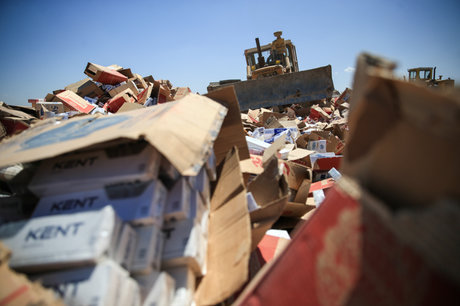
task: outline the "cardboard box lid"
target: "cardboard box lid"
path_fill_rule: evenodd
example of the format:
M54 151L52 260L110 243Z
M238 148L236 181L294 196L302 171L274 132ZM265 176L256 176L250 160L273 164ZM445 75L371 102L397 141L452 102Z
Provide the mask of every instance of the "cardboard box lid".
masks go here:
M248 186L248 192L251 192L256 202L260 208L250 213L252 228L252 244L251 251L255 249L260 241L263 237L268 229L274 224L281 215L288 200L289 194L289 190L284 175L279 175L278 160L274 155L264 164L264 172L251 181Z
M56 97L60 99L62 102L74 109L79 111L83 113L90 113L96 106L93 105L75 93L69 90L66 90L56 95Z
M51 120L16 136L6 140L0 144L0 167L22 162L29 162L48 158L116 139L135 139L144 138L167 158L182 175L196 175L205 161L207 154L212 146L226 114L226 108L206 97L190 94L179 101L109 116L99 116L95 115L73 118L57 125Z
M460 138L460 94L450 95L441 91L418 86L408 82L396 80L387 77L391 72L382 67L373 67L368 63L382 63L383 59L362 55L358 59L358 64L354 82L354 88L350 106L349 128L341 171L345 174L356 178L369 189L383 197L393 206L409 206L432 205L438 199L446 196L460 198L460 190L458 182L460 181L460 146L457 142Z
M241 119L239 105L234 88L231 86L229 87L225 87L211 92L206 95L207 97L212 99L224 106L228 108L228 113L222 125L222 127L214 145L214 150L216 157L216 163L219 164L225 157L228 151L235 146L238 148L240 160L249 159L249 152Z
M195 298L197 305L213 305L222 302L238 290L248 280L248 267L251 243L250 222L247 206L246 193L239 164L238 152L234 148L231 153L227 155L211 203L211 208L209 224L209 234L207 260L207 271L196 291Z

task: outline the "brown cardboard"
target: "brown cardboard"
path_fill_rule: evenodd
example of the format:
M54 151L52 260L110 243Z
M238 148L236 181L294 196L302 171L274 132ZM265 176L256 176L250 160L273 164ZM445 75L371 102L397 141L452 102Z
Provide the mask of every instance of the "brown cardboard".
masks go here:
M460 179L460 146L457 142L460 138L460 126L458 116L460 112L460 95L450 96L442 92L420 87L408 82L400 81L386 77L390 72L383 69L376 73L377 68L367 65L366 56L358 58L358 65L349 117L349 129L341 172L355 178L368 189L395 206L422 205L432 205L442 197L460 198L460 189L458 183Z
M69 90L66 90L56 95L57 99L58 98L64 103L73 109L77 110L83 113L89 113L96 107L75 93Z
M228 109L228 113L224 121L221 129L214 145L214 152L216 156L216 160L217 164L221 162L229 150L235 146L238 148L240 160L249 159L249 152L240 116L240 111L238 101L233 87L229 86L211 92L204 96L206 96L214 100L224 106Z
M311 179L304 179L302 183L297 191L294 201L294 202L301 203L306 203L308 196L310 192L310 186L312 183Z
M37 283L31 283L23 274L18 274L9 268L8 265L9 250L0 242L0 305L48 305L52 306L65 305L62 301L56 298L54 294L51 290L47 290Z
M129 79L129 80L134 82L139 89L146 89L148 85L147 84L145 80L139 74L133 73L134 77Z
M87 96L91 98L95 98L100 96L104 94L104 91L100 88L92 81L88 78L85 78L85 79L69 85L64 88L67 90L69 90L77 94L82 97L83 97Z
M283 164L285 164L287 180L289 188L296 190L298 190L300 186L305 179L311 179L312 175L311 174L311 169L303 165L301 165L297 163L289 161L287 161Z
M105 142L123 139L128 140L145 139L166 157L182 175L196 176L207 158L207 154L212 146L226 114L226 109L218 103L199 95L191 94L179 101L109 116L99 116L93 115L74 118L61 122L58 126L51 121L28 130L14 137L3 141L0 145L0 167L22 162L30 162L52 157Z
M131 89L131 91L135 94L139 93L138 92L138 89L134 83L134 82L129 80L124 84L119 86L109 91L109 95L112 97L114 97L118 94L126 90L127 89Z
M115 70L99 65L92 63L88 63L84 72L84 73L90 77L95 81L106 84L114 85L128 80L128 78Z
M125 103L118 109L117 113L120 113L128 111L136 110L144 108L144 106L137 103Z
M315 206L307 205L305 203L287 202L287 203L283 211L282 216L300 218L306 214L306 213L315 208Z
M175 101L176 100L180 99L184 97L188 94L192 92L191 91L189 87L178 87L177 89L176 87L176 92L174 96Z
M119 110L120 107L126 103L133 103L137 101L136 95L131 91L132 90L128 88L123 91L119 93L109 100L108 100L104 106L104 109L108 111L108 112L115 113Z
M252 227L252 242L251 251L255 250L257 245L266 233L281 215L287 202L289 195L289 191L284 176L280 176L278 168L278 159L273 155L264 165L264 172L256 177L256 178L248 184L248 192L251 192L256 202L261 208L251 212L250 214Z
M267 120L264 121L264 127L269 129L274 128L283 128L283 126L274 116L270 116Z
M133 78L134 77L133 73L132 73L130 68L125 68L127 69L122 69L118 71L120 73L125 76L129 79Z
M142 104L142 106L151 95L153 89L153 85L148 85L146 89L142 90L137 96L137 103Z
M226 157L221 174L211 201L211 209L209 223L209 231L207 261L207 273L203 278L196 291L195 300L197 305L213 305L222 302L236 292L248 280L248 267L251 243L250 222L247 206L245 190L239 164L238 150L234 150Z

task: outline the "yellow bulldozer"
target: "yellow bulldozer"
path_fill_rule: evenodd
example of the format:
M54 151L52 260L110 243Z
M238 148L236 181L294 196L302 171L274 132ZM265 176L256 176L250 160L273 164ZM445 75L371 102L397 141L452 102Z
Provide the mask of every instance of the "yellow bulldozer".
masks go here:
M409 82L415 82L420 84L424 84L428 87L437 87L441 88L454 87L455 83L454 79L447 78L449 79L443 79L441 74L437 80L436 77L436 67L420 67L408 69L408 78Z
M226 86L233 85L240 105L240 110L256 109L254 108L300 103L330 98L334 89L332 78L332 70L330 65L309 70L299 71L296 49L292 41L281 38L282 32L278 31L273 34L277 38L272 42L265 45L261 46L258 38L255 39L256 47L244 50L244 54L246 62L247 81L242 81L238 79L232 79L215 82L211 82L206 89L210 92L221 87Z

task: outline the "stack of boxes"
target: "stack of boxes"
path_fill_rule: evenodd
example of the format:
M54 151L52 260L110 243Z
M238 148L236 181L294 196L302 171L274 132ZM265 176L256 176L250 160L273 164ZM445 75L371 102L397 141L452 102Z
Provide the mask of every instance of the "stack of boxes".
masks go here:
M146 142L139 141L129 143L113 144L83 152L73 153L42 161L28 188L40 199L30 220L0 225L0 238L13 252L10 264L12 268L25 272L32 278L41 281L45 287L51 287L70 305L90 304L105 305L139 305L162 304L190 305L193 301L196 279L206 272L207 221L209 216L210 194L210 177L215 179L215 167L212 154L197 176L191 177L181 176L168 160Z

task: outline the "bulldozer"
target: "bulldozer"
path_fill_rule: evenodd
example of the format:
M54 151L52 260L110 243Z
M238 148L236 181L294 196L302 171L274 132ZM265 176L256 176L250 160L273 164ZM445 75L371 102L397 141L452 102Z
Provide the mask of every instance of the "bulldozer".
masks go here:
M409 82L415 82L424 84L428 87L436 87L443 88L454 87L455 83L453 79L448 78L443 80L441 74L437 80L436 78L436 67L420 67L408 69L408 78Z
M207 89L209 93L214 90L225 86L234 86L237 97L242 111L257 108L308 102L331 98L334 88L332 80L332 70L330 65L308 70L300 71L297 58L296 49L291 40L286 40L281 37L282 31L278 31L273 34L277 38L272 42L261 46L259 39L255 37L256 47L251 48L244 50L244 54L246 61L246 68L247 80L243 81L236 79L225 80L217 82L211 82Z

